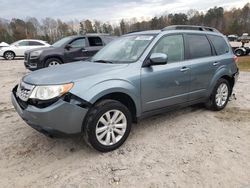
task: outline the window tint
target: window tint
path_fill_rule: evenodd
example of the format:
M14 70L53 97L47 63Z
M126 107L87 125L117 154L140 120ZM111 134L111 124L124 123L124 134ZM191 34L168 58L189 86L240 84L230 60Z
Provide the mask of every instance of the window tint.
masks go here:
M29 41L29 45L32 46L42 46L45 45L41 43L36 41Z
M102 46L103 45L102 41L100 37L88 37L90 47L91 46Z
M188 34L190 35L187 35L187 41L189 45L189 50L191 58L200 58L205 57L212 56L212 53L210 44L206 36L204 35L197 35L191 34L193 35Z
M154 48L152 52L153 53L163 53L167 55L168 55L168 62L172 62L181 61L184 59L184 44L182 35L170 35L172 36L167 36L161 39L160 40L156 46Z
M17 44L20 46L29 46L29 42L27 41L22 41Z
M81 39L77 39L72 42L71 41L71 46L74 48L81 48L85 47L85 38L79 38Z
M223 37L212 35L210 35L208 36L212 43L215 49L217 55L221 55L226 53L229 52L229 48Z

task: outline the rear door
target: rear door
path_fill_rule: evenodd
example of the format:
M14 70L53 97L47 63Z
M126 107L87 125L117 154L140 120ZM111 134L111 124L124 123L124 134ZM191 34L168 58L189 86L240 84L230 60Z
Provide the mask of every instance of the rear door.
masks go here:
M29 49L33 49L38 48L45 47L45 44L41 43L37 41L29 41Z
M207 95L207 90L211 80L215 72L218 67L220 62L218 62L216 57L214 53L215 53L206 35L204 34L185 34L185 40L187 44L187 48L190 70L191 76L189 94L189 100L191 101L201 99L206 97Z

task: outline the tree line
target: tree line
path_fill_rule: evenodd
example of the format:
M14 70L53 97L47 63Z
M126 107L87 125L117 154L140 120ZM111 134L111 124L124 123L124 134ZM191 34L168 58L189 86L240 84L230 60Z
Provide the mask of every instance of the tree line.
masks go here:
M122 19L119 24L112 24L108 22L103 22L96 20L87 19L82 21L74 20L65 22L59 19L47 18L40 20L40 21L34 17L30 17L23 20L18 18L14 18L10 20L0 18L0 42L3 41L9 43L22 39L41 39L52 43L63 37L71 35L89 33L107 33L118 36L130 32L157 29L161 29L167 26L172 25L204 25L217 28L220 31L226 35L231 34L236 34L240 35L243 33L250 33L250 3L248 3L242 8L234 8L230 10L225 10L221 7L210 8L206 13L192 9L185 13L165 14L160 16L156 16L149 20L138 20L137 18L127 19Z

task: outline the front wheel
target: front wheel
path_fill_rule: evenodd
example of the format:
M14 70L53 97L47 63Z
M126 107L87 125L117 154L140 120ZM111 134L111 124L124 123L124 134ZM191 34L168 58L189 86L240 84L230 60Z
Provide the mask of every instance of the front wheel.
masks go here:
M227 104L228 103L231 91L232 88L230 86L227 80L222 78L218 80L213 90L212 94L209 99L209 100L206 104L207 107L212 110L217 111L224 109Z
M15 53L11 51L8 51L4 53L4 58L7 60L13 60L15 57Z
M103 100L94 105L90 110L90 111L85 122L84 132L87 143L97 150L103 152L108 152L116 149L122 145L125 141L130 133L132 121L131 114L126 106L117 101L113 100Z
M244 55L244 51L240 49L239 49L235 51L235 55L239 57L239 56L243 56Z
M56 58L51 58L47 59L45 63L45 67L54 67L59 65L63 63L62 62L60 59Z

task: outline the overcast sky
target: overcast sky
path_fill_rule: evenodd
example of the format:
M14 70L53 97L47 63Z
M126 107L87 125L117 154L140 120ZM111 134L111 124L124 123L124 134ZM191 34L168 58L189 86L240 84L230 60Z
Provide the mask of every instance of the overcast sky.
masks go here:
M0 17L3 18L10 19L14 17L19 18L34 17L41 19L46 17L59 18L66 21L76 19L82 20L87 18L93 20L95 19L103 21L109 21L112 23L118 22L121 18L129 18L136 17L139 19L143 18L145 19L165 13L173 13L186 12L190 9L196 9L201 11L205 11L215 6L222 6L227 9L234 7L241 7L248 2L250 2L250 0L205 0L207 1L199 0L135 0L66 0L0 0Z

